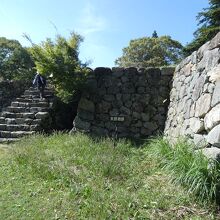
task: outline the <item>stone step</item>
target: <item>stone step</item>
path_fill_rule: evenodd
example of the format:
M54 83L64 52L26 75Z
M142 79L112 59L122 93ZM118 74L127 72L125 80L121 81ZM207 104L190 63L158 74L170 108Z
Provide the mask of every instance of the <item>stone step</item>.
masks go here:
M26 118L28 119L22 118L5 118L5 124L28 124L29 125L33 120L34 119L30 119Z
M49 111L52 106L53 102L53 96L54 98L53 92L49 89L45 89L44 93L46 98L40 99L40 93L37 89L32 87L24 92L24 94L19 97L14 100L16 101L11 102L11 106L4 108L0 115L0 143L7 143L19 140L20 137L27 135L31 135L40 130L41 121L49 115Z
M9 124L11 125L5 124L0 124L0 131L38 131L39 129L39 125L35 125L19 124L20 125L14 124Z
M48 112L49 110L48 106L47 108L43 107L29 107L31 108L25 107L16 107L8 106L10 107L6 107L4 110L5 112L18 113L30 113L28 112L32 113L43 112Z
M30 111L30 109L25 107L16 107L11 106L4 108L3 112L4 111L14 113L31 112Z
M20 98L16 98L16 101L22 103L35 103L44 102L48 102L48 104L50 100L44 99L40 99L39 97L35 98L24 98L18 97Z
M16 97L16 102L23 103L23 102L26 103L32 103L33 101L33 99L27 99L19 97L17 99Z
M30 130L30 126L28 125L22 124L24 125L17 125L9 124L11 125L5 124L0 124L0 131L28 131Z
M35 114L30 112L22 113L17 113L7 112L3 111L1 114L2 117L9 118L28 118L33 119L35 118Z
M0 143L2 143L6 144L15 142L21 139L17 138L0 138Z
M0 124L6 123L5 122L5 117L0 117Z
M26 90L24 93L24 95L31 95L31 96L35 95L39 96L40 92L36 90ZM44 93L44 95L53 95L53 92L49 90L45 90Z
M34 98L37 99L37 97L40 101L41 100L40 97L39 93L38 95L22 95L19 97L23 98L28 99ZM45 95L44 98L49 99L53 98L55 96L51 95Z
M46 107L30 107L30 112L36 113L39 112L47 112L51 109L49 107L45 108Z
M35 131L12 131L14 132L6 131L0 131L0 138L19 138L27 135L31 135L35 133Z
M12 102L11 105L13 107L49 107L49 103L45 101L33 102L35 103L29 102L21 102L15 101L17 102Z
M5 120L1 123L4 124L14 124L21 125L19 124L33 125L37 125L41 123L41 119L37 119L23 118L5 118Z

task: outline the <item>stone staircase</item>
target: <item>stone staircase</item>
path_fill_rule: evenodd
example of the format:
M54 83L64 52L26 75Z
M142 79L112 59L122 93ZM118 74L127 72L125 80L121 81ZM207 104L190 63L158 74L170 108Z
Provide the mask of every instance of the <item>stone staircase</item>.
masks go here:
M51 109L53 102L53 91L49 88L45 88L45 98L40 100L39 95L39 91L31 86L29 89L25 91L23 95L19 97L15 100L11 102L11 105L3 109L3 110L0 114L0 143L7 143L12 142L18 140L23 136L27 135L31 135L35 133L44 129L43 124L49 120L49 110Z

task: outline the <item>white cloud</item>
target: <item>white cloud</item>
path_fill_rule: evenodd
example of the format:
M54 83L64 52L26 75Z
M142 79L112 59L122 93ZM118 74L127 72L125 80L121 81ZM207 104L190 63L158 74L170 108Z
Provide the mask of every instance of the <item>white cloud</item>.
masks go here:
M80 33L85 36L90 34L106 30L107 24L106 19L100 15L98 13L94 6L91 3L87 2L81 13L79 25L79 28L77 28L79 32Z
M100 66L113 66L114 64L113 62L109 62L109 60L113 60L112 56L113 56L112 48L108 47L110 46L106 44L102 34L107 31L109 31L110 27L109 27L111 24L107 19L102 13L103 11L99 10L100 7L97 5L91 4L88 0L84 7L81 11L79 18L78 24L78 28L76 28L76 31L84 37L85 37L84 41L80 48L80 59L85 62L86 61L91 61L93 62L89 65L92 69L93 68Z

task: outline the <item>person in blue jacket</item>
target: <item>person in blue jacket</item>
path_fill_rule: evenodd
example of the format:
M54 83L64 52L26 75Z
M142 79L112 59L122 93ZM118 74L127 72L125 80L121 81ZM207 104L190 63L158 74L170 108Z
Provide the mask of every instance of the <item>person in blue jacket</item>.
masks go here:
M38 72L37 72L34 78L33 83L34 86L38 86L37 87L40 93L40 99L43 99L44 97L44 91L46 84L46 80L44 76L43 76Z

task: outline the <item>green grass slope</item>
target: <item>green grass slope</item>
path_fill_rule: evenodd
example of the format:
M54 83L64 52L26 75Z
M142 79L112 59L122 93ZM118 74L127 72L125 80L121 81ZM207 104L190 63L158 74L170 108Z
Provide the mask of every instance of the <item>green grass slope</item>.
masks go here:
M13 146L8 150L0 148L0 219L74 219L78 220L83 219L92 219L96 220L113 219L213 219L219 219L215 206L209 203L200 202L192 192L171 181L168 169L164 169L165 163L161 152L154 149L161 147L162 139L159 143L155 141L140 147L135 147L128 141L121 140L116 142L110 139L94 140L85 135L79 134L72 136L65 134L55 134L48 137L41 135L34 136L23 140Z

